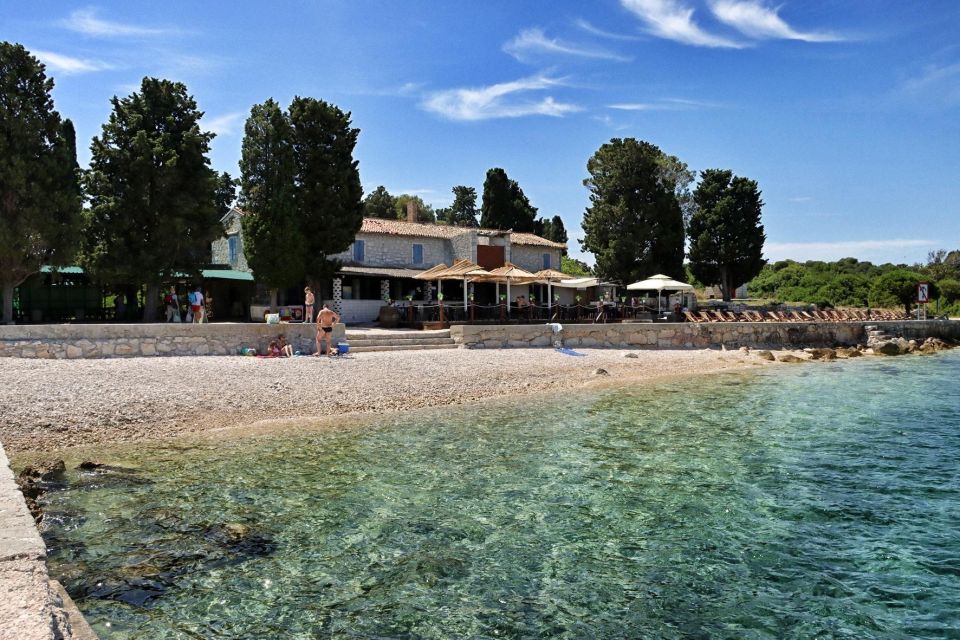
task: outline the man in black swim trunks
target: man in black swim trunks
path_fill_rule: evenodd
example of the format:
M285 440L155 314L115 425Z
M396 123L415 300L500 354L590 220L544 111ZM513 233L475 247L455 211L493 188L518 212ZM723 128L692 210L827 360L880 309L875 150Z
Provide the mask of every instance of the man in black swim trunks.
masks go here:
M333 355L331 347L331 338L333 327L336 323L340 322L340 316L336 313L328 308L325 303L317 316L316 323L317 327L316 342L316 356L320 356L322 352L321 345L322 340L326 342L328 355Z

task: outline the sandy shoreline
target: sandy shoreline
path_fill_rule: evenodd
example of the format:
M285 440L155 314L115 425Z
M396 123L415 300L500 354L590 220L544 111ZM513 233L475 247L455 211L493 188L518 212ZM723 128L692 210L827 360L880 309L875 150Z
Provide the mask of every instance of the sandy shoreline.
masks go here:
M384 412L463 403L489 398L574 388L596 383L637 382L671 376L775 365L741 351L682 350L633 351L638 357L625 357L625 350L581 349L586 357L572 357L547 349L510 349L502 350L446 350L362 353L348 359L302 358L268 360L231 356L67 360L3 359L0 369L0 441L10 454L164 438L291 418L309 419ZM610 375L594 375L597 368L605 369Z

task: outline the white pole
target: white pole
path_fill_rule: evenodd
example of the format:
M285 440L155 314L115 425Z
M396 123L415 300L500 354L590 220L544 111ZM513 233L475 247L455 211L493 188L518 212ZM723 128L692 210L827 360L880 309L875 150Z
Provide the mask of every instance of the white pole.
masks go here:
M468 296L467 283L467 279L468 278L464 277L463 282L463 293L464 309L466 315L468 306Z
M442 293L442 280L439 280L438 278L438 301L440 300L440 296Z
M506 281L507 287L506 299L508 315L509 320L509 313L511 302L511 285L509 277Z
M547 282L548 311L548 317L552 317L552 313L550 313L552 310L552 283L549 279Z

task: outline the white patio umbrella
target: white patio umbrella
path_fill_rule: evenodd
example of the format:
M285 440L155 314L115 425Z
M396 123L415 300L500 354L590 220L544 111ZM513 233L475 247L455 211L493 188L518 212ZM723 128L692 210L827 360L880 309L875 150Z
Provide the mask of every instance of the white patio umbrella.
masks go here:
M662 274L657 274L647 279L629 284L626 288L628 290L645 290L643 291L656 290L658 293L658 314L660 311L660 303L661 293L663 290L672 291L691 291L695 288L693 286L676 280Z

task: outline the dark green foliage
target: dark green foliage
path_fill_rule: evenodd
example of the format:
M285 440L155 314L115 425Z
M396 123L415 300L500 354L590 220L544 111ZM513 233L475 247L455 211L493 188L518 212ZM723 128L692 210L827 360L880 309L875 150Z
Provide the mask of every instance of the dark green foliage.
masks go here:
M937 287L944 301L951 304L960 301L960 280L952 279L946 279L938 282Z
M245 258L259 281L271 287L279 288L289 286L302 280L305 274L305 241L301 230L296 198L296 184L297 170L292 142L293 130L288 119L274 100L270 99L262 104L254 105L246 122L240 163L241 175L240 206L245 212L241 220Z
M908 313L917 301L918 285L922 282L928 282L930 286L930 296L931 300L936 298L938 294L935 283L929 283L929 278L922 274L905 269L897 269L884 273L873 281L869 293L868 302L871 307L886 307L903 306Z
M876 266L869 262L861 262L853 258L845 258L836 262L810 261L803 263L787 260L766 265L748 285L749 294L753 297L773 298L785 302L809 303L824 307L849 306L866 308L871 285L875 279L884 273L897 268L893 265Z
M563 221L559 215L554 215L550 222L549 233L547 239L560 243L568 243L568 236Z
M922 272L928 275L934 280L941 280L949 278L954 279L960 279L960 251L948 251L942 249L929 252L926 266L922 268Z
M660 273L673 277L683 276L684 230L681 208L672 185L664 181L661 172L664 152L652 144L629 138L612 140L601 147L588 162L590 177L583 182L589 188L591 205L587 208L582 224L585 234L582 246L596 257L595 273L602 278L626 284Z
M297 201L301 231L306 242L305 271L309 280L317 279L331 273L337 265L328 258L347 249L362 225L363 212L362 191L357 161L352 158L360 129L351 128L350 114L333 105L317 99L296 97L290 105L289 116L294 132L294 154L297 166Z
M85 181L90 205L84 216L83 266L100 279L114 283L147 284L144 319L155 319L159 284L181 272L196 273L209 259L211 241L222 234L217 198L218 176L210 167L207 155L213 134L200 130L201 113L183 83L144 77L139 91L125 98L112 98L113 109L99 136L93 139L91 165Z
M305 278L311 281L327 276L337 267L330 257L347 249L361 227L364 210L359 173L352 154L360 131L350 127L350 114L319 99L296 97L285 114L272 99L254 107L248 120L241 165L241 204L248 210L243 219L245 251L256 277L274 287L289 286Z
M571 276L591 276L592 272L589 266L585 263L581 261L565 255L561 255L560 262L560 271Z
M436 216L432 207L424 202L419 196L407 194L401 194L395 198L394 211L395 213L394 218L400 220L407 220L408 214L407 209L408 203L412 202L416 203L417 209L417 222L431 223L436 221Z
M477 191L472 187L460 185L453 187L454 200L450 207L437 210L437 221L453 226L472 227L478 227Z
M237 197L237 188L239 184L239 180L232 178L228 172L221 172L217 177L216 195L215 195L217 211L222 218L231 208Z
M487 171L483 189L480 226L484 228L511 230L519 232L535 232L535 223L537 208L533 207L516 181L510 179L502 168L493 168Z
M701 172L701 181L693 195L695 207L688 226L690 270L700 282L720 283L723 299L729 301L735 289L758 274L764 263L762 254L765 237L763 226L760 221L763 204L757 183L746 178L734 176L731 171L711 169Z
M363 200L364 212L365 217L385 219L396 219L396 214L395 199L382 184L367 195Z
M45 264L64 265L71 260L78 244L81 201L74 129L70 120L61 121L50 96L54 82L46 77L43 65L26 51L22 45L0 42L0 287L3 293L2 320L13 323L13 289Z

